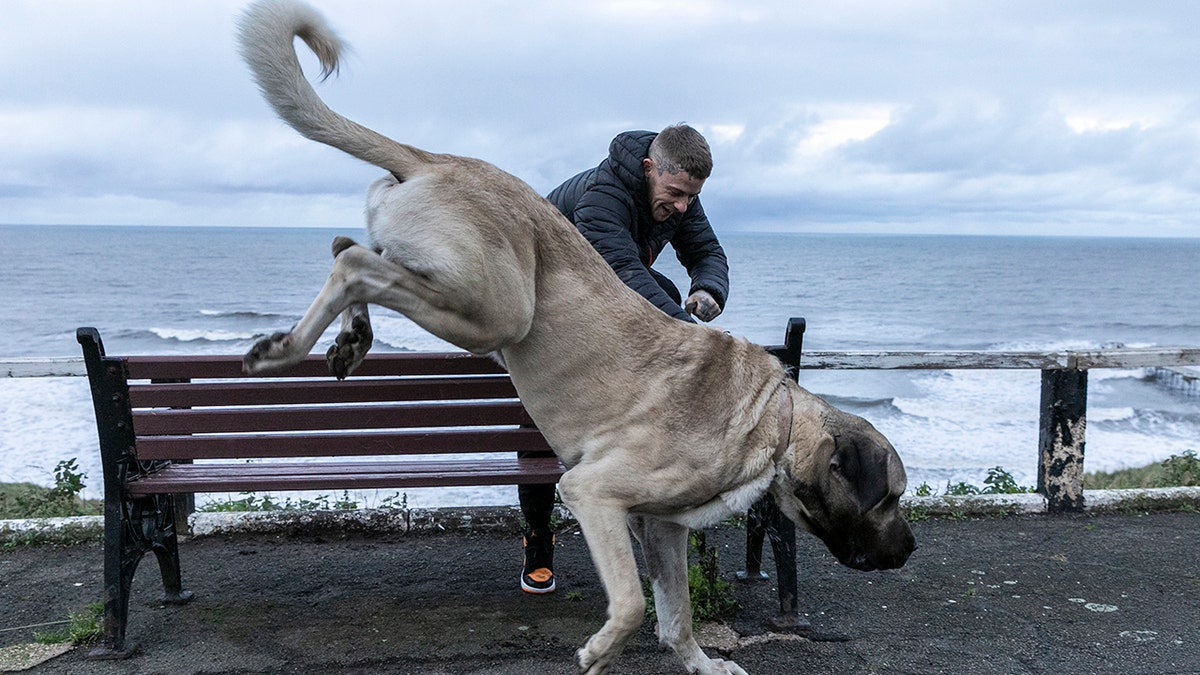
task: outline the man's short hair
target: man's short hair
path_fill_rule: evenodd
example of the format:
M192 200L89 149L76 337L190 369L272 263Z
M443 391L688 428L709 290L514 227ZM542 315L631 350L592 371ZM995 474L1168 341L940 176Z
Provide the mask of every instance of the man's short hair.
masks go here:
M705 180L710 176L713 164L710 149L705 139L698 131L686 124L680 123L665 128L655 137L650 146L649 156L661 172L675 174L682 170L687 172L692 179Z

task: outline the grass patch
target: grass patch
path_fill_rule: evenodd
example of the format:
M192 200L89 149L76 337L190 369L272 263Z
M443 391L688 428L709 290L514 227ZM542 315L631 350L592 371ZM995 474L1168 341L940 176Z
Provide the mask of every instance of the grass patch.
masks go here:
M1179 455L1173 455L1164 461L1141 467L1122 469L1111 472L1087 472L1084 477L1084 489L1131 489L1200 486L1200 458L1194 450L1188 450ZM942 496L965 496L987 494L1018 494L1035 492L1035 487L1019 485L1012 475L1001 467L997 466L990 469L982 487L961 481L955 484L947 483L942 491L924 482L913 489L913 495L919 497Z
M1123 469L1110 472L1090 472L1084 475L1084 488L1089 489L1128 489L1191 486L1200 486L1200 459L1195 451L1189 450L1179 455L1173 455L1162 462L1143 467Z
M70 525L22 530L0 530L0 548L15 548L25 546L69 546L103 541L103 525L77 524Z
M738 609L739 605L732 591L732 584L720 578L719 574L717 550L707 546L704 531L692 531L689 535L688 545L690 557L695 560L688 565L688 583L692 609L692 624L728 617ZM643 584L644 594L647 600L647 615L652 620L657 620L651 583L647 577Z
M68 617L68 625L56 631L42 632L34 632L34 640L43 644L55 644L65 642L69 642L75 645L85 645L97 642L102 634L103 603L98 601L89 604L82 611L71 613Z
M1021 486L1010 473L998 465L989 469L982 488L969 483L961 482L954 484L947 483L946 488L940 493L927 483L923 483L914 489L914 496L921 497L936 496L940 494L944 496L965 496L985 494L1022 494L1035 492L1035 488L1030 486Z
M103 503L99 500L85 500L78 496L85 486L86 475L80 472L76 463L76 458L59 462L55 469L55 483L53 487L47 488L28 483L0 483L0 519L19 519L90 515L103 514Z

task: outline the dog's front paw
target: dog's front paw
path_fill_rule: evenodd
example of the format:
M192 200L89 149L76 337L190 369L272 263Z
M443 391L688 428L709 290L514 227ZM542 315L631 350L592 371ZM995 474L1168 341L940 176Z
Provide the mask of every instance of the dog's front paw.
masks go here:
M576 659L580 675L602 675L610 670L612 663L612 658L607 654L603 653L597 654L592 652L589 648L591 645L591 641L576 652Z
M257 375L265 374L281 370L292 364L291 354L292 348L291 333L275 333L270 336L259 340L247 353L243 358L243 371L248 374Z
M584 646L580 651L575 652L575 663L580 669L580 675L601 675L608 672L608 664L600 662L592 653L588 652L588 647Z

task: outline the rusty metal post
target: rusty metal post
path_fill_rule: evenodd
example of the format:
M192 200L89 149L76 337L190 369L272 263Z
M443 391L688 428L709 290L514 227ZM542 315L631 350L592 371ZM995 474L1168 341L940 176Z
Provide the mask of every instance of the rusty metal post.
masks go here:
M1071 368L1043 370L1041 384L1041 408L1039 430L1039 459L1037 491L1047 498L1047 510L1052 513L1081 511L1084 506L1083 481L1087 395L1087 370Z

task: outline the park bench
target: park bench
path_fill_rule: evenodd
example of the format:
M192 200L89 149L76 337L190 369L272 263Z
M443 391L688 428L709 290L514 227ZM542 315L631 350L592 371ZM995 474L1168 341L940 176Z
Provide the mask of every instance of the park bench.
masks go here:
M163 579L163 603L184 605L193 595L182 587L177 534L187 532L187 518L195 493L402 489L422 487L507 485L557 482L564 470L521 404L506 372L491 358L460 352L438 353L370 353L350 379L339 381L329 376L323 356L311 356L280 376L247 378L238 355L167 355L107 356L98 330L80 327L76 336L83 350L94 405L104 477L104 554L103 637L89 658L125 658L137 648L126 640L130 590L135 570L144 554L154 552ZM769 503L756 506L749 517L747 578L759 578L764 533L770 535L779 569L782 616L795 615L794 529ZM799 363L804 320L790 320L784 346L767 348L795 370Z

